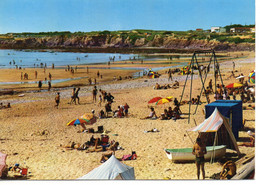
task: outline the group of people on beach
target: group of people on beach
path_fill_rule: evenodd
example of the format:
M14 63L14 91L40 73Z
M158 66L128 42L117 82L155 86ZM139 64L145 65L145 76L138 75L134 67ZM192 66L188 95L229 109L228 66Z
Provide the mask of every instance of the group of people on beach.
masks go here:
M0 109L11 108L11 104L8 102L5 106L1 101L0 105Z
M96 137L96 139L93 134L90 139L82 144L73 142L71 142L63 147L69 149L85 150L87 152L85 153L100 152L107 152L102 154L100 161L102 163L109 159L112 155L114 153L115 155L115 151L120 149L123 148L119 146L119 142L113 141L115 140L109 141L110 137L108 136L106 131L104 131L101 135L100 137Z
M154 87L155 90L164 89L169 89L173 88L174 89L179 88L179 83L176 79L175 81L172 85L172 86L169 84L159 85L159 83L156 83L156 85Z
M159 118L161 120L167 120L174 119L172 120L180 119L181 117L182 111L181 111L178 103L173 110L172 107L168 107L168 111L167 109L164 109L164 112L158 117L153 107L150 108L151 111L149 115L143 118L140 119L155 119Z

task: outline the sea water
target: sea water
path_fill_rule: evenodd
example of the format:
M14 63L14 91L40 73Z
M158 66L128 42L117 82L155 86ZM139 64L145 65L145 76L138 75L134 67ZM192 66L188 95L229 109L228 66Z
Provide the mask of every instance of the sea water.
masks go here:
M43 66L52 67L52 63L56 67L60 66L75 65L84 65L102 63L112 62L113 57L115 61L122 61L132 59L141 59L142 57L135 54L130 54L108 53L86 53L64 52L58 52L50 50L44 52L36 50L8 50L0 49L0 68L14 68L18 67L25 68L39 67Z

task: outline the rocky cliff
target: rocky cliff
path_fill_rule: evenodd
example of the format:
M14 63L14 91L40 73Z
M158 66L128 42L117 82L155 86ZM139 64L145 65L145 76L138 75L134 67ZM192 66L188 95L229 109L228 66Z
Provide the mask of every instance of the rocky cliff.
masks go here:
M221 42L214 40L205 39L203 40L195 39L177 38L173 36L163 37L159 35L155 35L150 41L145 38L131 38L128 36L112 35L82 36L68 36L60 35L62 36L36 37L28 37L8 39L0 39L0 48L5 49L76 49L83 48L81 49L94 48L151 48L180 49L186 50L209 49L214 49L220 51L234 51L238 50L242 51L249 50L255 50L255 43L240 43L238 44L226 42Z

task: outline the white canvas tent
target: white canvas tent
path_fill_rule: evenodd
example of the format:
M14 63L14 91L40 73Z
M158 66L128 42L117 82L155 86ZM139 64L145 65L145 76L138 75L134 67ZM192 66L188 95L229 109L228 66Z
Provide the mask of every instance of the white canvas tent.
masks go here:
M126 165L122 163L118 160L116 158L113 154L106 162L98 167L91 171L87 174L77 179L92 180L99 180L104 179L102 180L107 180L111 179L112 180L116 179L129 180L134 180L135 178L134 172L134 168Z

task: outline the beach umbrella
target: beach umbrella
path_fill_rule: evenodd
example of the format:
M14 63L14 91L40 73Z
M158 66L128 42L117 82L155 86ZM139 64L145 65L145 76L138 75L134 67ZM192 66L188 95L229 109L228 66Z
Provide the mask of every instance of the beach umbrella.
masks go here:
M242 85L244 84L236 83L232 83L228 85L227 84L226 88L236 88L244 86Z
M157 105L168 103L171 101L172 101L172 100L165 98L163 98L159 100L156 102L156 106Z
M250 73L249 76L249 80L247 80L251 83L255 83L255 72L254 71Z
M90 120L85 119L81 118L79 119L74 119L67 123L67 126L74 125L79 125L83 123L87 123L86 124L90 123Z
M93 114L94 113L86 113L80 117L83 119L85 119L89 121L88 125L89 124L93 124L96 123L97 119L96 118Z
M2 176L2 172L5 170L6 166L6 160L7 154L1 153L0 151L0 178Z
M150 99L148 103L154 103L163 98L161 97L155 97L151 99L151 101Z

